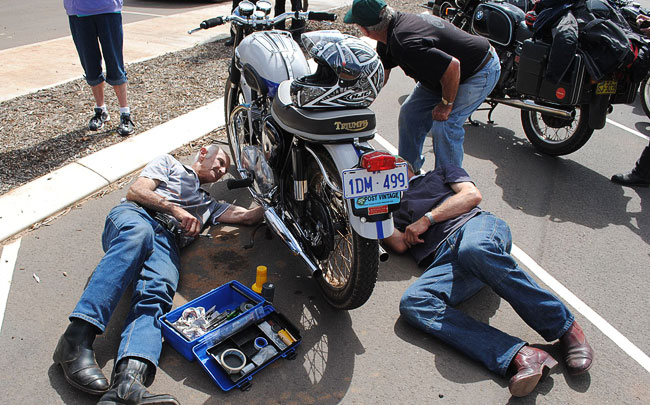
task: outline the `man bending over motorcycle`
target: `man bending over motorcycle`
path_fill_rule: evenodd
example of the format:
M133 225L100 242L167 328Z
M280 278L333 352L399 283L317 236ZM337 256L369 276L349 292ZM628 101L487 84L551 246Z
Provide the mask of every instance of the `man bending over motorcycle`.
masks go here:
M510 372L514 374L509 380L509 390L513 396L522 397L532 392L540 380L557 363L547 352L530 346L520 339L474 319L454 308L461 303L470 298L486 285L509 303L524 321L548 341L560 340L569 374L575 375L587 372L592 365L594 354L580 327L567 307L552 294L541 287L522 270L510 254L512 242L509 227L504 221L477 206L483 197L468 175L461 167L443 166L417 177L409 169L409 189L404 192L400 208L394 215L395 232L383 243L398 253L409 251L419 265L426 266L426 270L418 280L407 289L400 302L400 312L409 323L427 332L473 359L482 363L490 370L503 376Z
M88 284L70 317L70 324L60 339L54 354L54 361L62 367L66 380L76 388L91 394L102 395L99 404L179 404L172 395L150 395L144 387L153 381L162 347L159 317L170 309L179 278L180 264L179 250L199 234L204 225L218 222L250 225L259 222L263 216L263 209L259 207L249 209L217 201L201 188L202 184L216 182L225 174L230 163L228 155L219 147L211 145L199 150L191 167L184 165L169 155L161 155L148 164L128 190L126 200L112 209L107 216L102 238L105 255L97 266ZM96 361L92 345L97 333L103 333L122 295L132 283L134 291L131 306L123 332L110 387Z
M436 16L396 12L382 0L355 0L343 21L357 24L364 35L378 41L377 50L385 69L385 80L389 79L390 69L399 65L406 74L417 81L415 88L401 106L398 125L399 133L399 153L419 171L423 163L422 150L427 134L432 133L436 168L448 165L461 167L463 159L464 122L480 105L495 87L500 74L500 64L498 56L486 38L469 34Z

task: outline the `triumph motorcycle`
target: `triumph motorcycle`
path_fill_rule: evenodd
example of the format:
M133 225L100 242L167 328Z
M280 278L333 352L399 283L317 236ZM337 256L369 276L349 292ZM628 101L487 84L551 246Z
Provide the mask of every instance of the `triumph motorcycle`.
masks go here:
M627 66L623 66L595 81L587 71L585 56L579 46L577 55L558 84L545 78L552 40L547 37L533 39L533 32L526 23L526 13L534 8L532 0L434 0L422 5L434 15L445 19L464 31L486 37L494 47L501 61L501 75L495 89L485 101L489 106L488 122L492 123L491 114L499 103L520 109L522 126L526 136L536 149L545 154L555 156L570 154L582 147L596 130L604 128L607 114L612 111L614 104L628 104L633 102L641 80L635 80ZM650 101L650 87L646 96Z
M204 20L196 30L230 23L235 35L233 52L225 89L224 103L227 135L238 178L229 182L229 188L247 187L254 200L264 208L265 223L308 267L327 301L338 309L353 309L365 303L374 289L380 260L387 256L377 241L393 233L392 212L398 208L402 191L407 188L406 166L386 152L375 151L368 142L375 134L375 114L369 108L345 108L374 93L374 97L383 84L383 68L379 62L373 77L374 88L352 94L342 85L337 92L326 92L318 101L295 98L291 88L311 74L313 67L291 34L273 28L287 19L334 21L337 15L324 12L289 12L270 18L271 2L260 0L255 4L244 0L232 15ZM343 53L345 35L332 29L301 34L308 55L334 58ZM344 60L338 73L340 82L353 83L352 63ZM366 45L367 49L360 49L366 60L378 60L375 50Z

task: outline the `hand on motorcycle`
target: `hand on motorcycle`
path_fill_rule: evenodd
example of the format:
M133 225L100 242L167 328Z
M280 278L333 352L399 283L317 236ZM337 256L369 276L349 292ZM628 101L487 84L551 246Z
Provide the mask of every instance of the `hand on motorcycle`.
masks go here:
M175 206L172 211L172 214L180 224L180 226L184 232L185 236L192 237L197 236L201 230L202 225L200 221L195 217L179 206Z
M410 248L414 245L425 242L420 237L420 235L427 231L430 225L429 220L425 217L423 217L406 227L404 234L404 242L406 246Z
M436 105L432 111L432 116L434 120L439 121L446 121L448 118L452 110L453 106L454 105L450 104L446 105L441 102Z

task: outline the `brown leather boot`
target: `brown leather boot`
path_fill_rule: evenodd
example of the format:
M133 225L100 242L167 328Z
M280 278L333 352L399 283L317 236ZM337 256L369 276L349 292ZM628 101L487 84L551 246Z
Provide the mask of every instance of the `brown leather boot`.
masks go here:
M512 396L519 397L524 397L532 392L540 380L548 375L549 370L557 365L557 361L551 357L548 353L542 350L528 346L523 346L514 357L511 363L511 367L515 367L516 373L509 381L509 389Z
M565 353L565 360L569 374L572 375L578 375L587 372L592 366L594 354L593 350L587 341L583 331L579 324L575 320L572 325L564 335L560 339L560 341Z

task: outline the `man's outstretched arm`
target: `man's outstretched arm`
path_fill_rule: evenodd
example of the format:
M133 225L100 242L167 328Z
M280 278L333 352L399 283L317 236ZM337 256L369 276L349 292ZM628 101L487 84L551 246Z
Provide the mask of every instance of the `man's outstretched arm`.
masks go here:
M226 211L217 218L217 221L224 223L235 224L253 225L258 223L262 220L264 211L261 206L249 209L239 206L231 205Z

